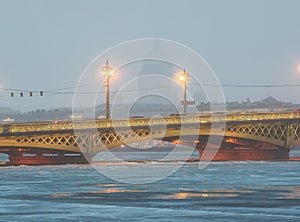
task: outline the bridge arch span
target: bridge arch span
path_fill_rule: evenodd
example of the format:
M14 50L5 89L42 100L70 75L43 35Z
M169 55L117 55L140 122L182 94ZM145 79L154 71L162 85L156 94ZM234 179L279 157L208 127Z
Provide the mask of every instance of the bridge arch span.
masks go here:
M224 120L223 116L213 119L217 122L226 122L226 128L221 128L216 125L213 129L211 123L213 117L205 116L165 117L165 121L145 118L130 120L121 120L117 122L115 131L111 121L102 120L96 122L97 129L96 133L90 130L91 122L87 121L75 122L65 121L54 124L51 122L33 123L11 124L0 125L0 152L7 153L12 156L17 156L25 154L53 154L61 156L86 153L92 156L106 148L110 149L121 145L150 139L176 140L180 137L184 140L189 140L191 136L198 138L199 142L197 148L203 146L209 136L224 137L221 147L221 152L228 152L237 153L238 148L246 148L247 144L253 146L257 152L264 152L265 148L271 149L273 145L277 150L284 151L283 157L285 158L288 151L300 143L300 118L299 114L291 113L284 113L258 114L245 115L238 116L228 115ZM81 127L79 133L74 134L74 124ZM200 127L195 131L196 124ZM84 159L82 159L76 162L83 162ZM255 146L252 144L260 144Z

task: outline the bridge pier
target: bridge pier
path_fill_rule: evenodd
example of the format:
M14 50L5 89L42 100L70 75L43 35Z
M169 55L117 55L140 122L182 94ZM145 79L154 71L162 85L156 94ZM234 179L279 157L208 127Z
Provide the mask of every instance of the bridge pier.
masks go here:
M2 152L8 154L9 158L8 166L9 165L50 165L71 164L84 164L88 163L88 161L82 153L68 153L50 152L52 151L45 152L38 150L33 150L22 148L18 148L20 149L13 150L9 150L9 152Z
M40 155L41 154L33 156L13 155L9 155L9 165L50 165L69 164L85 164L89 162L84 158L84 156L83 155L73 156L60 155L54 156L48 156Z
M233 138L227 137L223 141L220 147L213 144L209 144L205 141L200 141L196 144L196 148L199 153L199 159L203 160L224 161L246 161L250 160L256 161L279 160L289 160L289 149L282 147L275 147L277 146L265 142L255 141L244 139Z
M224 148L220 148L217 152L213 159L213 161L244 161L253 160L257 161L276 160L288 160L289 158L289 151L288 149L280 148L227 148L229 149ZM209 147L205 149L206 154L204 157L204 149L198 149L200 159L203 155L204 161L206 156L208 157L211 156L209 152L214 153L216 148L209 148Z

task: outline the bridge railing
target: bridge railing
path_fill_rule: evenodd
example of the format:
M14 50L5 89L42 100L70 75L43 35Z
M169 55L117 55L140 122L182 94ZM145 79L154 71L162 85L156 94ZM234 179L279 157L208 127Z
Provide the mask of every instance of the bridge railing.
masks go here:
M165 125L177 124L200 123L219 122L224 121L228 122L233 121L251 121L268 120L285 119L289 119L300 118L299 112L277 112L275 113L246 113L224 114L204 115L182 116L172 116L156 118L132 118L121 120L91 120L61 121L30 123L2 124L0 126L0 133L34 132L41 131L55 131L66 130L81 129L96 128L100 129L102 128L121 127L157 125L167 124Z

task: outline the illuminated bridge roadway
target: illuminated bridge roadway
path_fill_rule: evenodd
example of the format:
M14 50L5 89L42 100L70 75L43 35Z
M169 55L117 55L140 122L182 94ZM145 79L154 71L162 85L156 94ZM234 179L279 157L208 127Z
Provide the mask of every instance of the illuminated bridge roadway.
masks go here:
M24 123L4 124L0 125L0 152L8 154L10 164L49 164L86 163L84 156L91 158L106 147L110 149L125 144L152 139L160 139L172 142L177 141L195 146L199 152L201 159L205 160L207 154L215 152L219 148L213 160L259 160L288 159L290 150L300 143L300 114L296 112L252 113L220 115L182 116L172 116L161 118L133 118L125 120L95 120L46 122ZM213 142L207 143L209 137L220 141L220 146L216 146Z

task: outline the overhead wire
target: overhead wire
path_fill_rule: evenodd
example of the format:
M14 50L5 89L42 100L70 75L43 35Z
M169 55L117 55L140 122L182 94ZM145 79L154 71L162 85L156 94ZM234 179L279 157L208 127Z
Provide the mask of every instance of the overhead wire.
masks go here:
M0 90L15 92L18 92L23 93L21 92L30 93L38 93L43 92L44 94L51 95L67 95L84 94L88 95L99 94L103 94L106 92L100 91L66 91L64 90L72 89L76 89L81 88L86 86L87 85L82 85L80 86L74 86L61 88L42 90L34 90L15 88L0 88ZM189 85L194 86L203 86L222 87L243 88L274 88L293 87L300 87L300 84L275 84L265 85L243 84L221 84L201 83L189 83ZM150 90L157 89L166 88L169 86L167 85L162 85L164 86L159 86L146 88L134 89L128 89L111 91L110 93L113 94L120 93L133 92Z
M228 87L245 88L268 88L291 87L300 87L300 84L281 84L275 85L277 84L267 85L247 85L241 84L243 85L233 84L218 84L200 83L201 84L195 83L191 83L191 85L201 85L206 86L223 87Z

